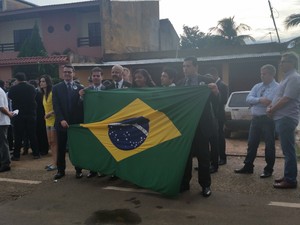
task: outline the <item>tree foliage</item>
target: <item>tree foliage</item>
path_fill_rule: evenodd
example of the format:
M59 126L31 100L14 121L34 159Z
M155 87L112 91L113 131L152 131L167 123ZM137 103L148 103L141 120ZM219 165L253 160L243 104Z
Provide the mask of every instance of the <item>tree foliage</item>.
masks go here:
M180 36L180 44L182 49L197 49L210 47L214 47L236 45L245 45L247 40L255 41L255 39L249 35L239 35L240 32L252 30L249 26L245 24L241 24L237 25L236 24L233 17L228 17L230 18L225 18L219 21L217 26L210 28L208 33L201 32L198 26L190 27L184 25L183 28L184 34Z
M227 17L229 18L224 18L218 21L217 27L213 27L208 30L212 33L215 33L216 35L224 38L229 44L234 45L244 45L247 43L244 41L248 40L255 41L255 40L252 36L248 35L240 35L238 34L244 31L250 31L251 27L247 25L242 23L238 25L236 23L234 20L234 17Z
M217 45L224 45L225 43L224 38L214 35L209 34L205 34L205 33L200 31L198 26L190 27L189 27L185 25L183 26L184 34L180 36L180 43L181 49L197 49L211 47Z
M45 48L39 33L39 29L36 21L35 23L30 37L25 40L21 47L18 57L28 57L41 56L45 57L48 56L47 52ZM48 74L54 77L58 77L58 69L57 65L49 64L33 64L31 65L24 65L16 66L14 69L14 73L19 72L24 72L26 75L28 79L35 79L39 77L40 75L44 74Z
M300 23L300 14L292 14L286 18L284 22L286 29L288 29L299 25Z

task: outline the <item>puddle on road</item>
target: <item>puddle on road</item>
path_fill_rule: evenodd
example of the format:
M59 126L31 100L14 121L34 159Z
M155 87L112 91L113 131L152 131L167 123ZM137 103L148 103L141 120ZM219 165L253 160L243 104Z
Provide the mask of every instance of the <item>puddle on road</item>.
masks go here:
M142 220L138 214L132 212L128 209L116 209L114 210L101 210L94 212L92 216L85 221L85 225L107 225L111 224L116 225L130 224L134 225L136 224L140 224Z

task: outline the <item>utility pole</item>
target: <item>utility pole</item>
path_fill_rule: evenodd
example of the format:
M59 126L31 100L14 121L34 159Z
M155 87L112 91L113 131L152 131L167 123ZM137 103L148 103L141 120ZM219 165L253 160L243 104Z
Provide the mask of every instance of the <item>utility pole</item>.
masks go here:
M273 13L273 11L270 0L268 0L269 6L271 13L271 15L273 22L276 32L278 40L279 44L280 42L280 37L279 36L277 27L275 21Z

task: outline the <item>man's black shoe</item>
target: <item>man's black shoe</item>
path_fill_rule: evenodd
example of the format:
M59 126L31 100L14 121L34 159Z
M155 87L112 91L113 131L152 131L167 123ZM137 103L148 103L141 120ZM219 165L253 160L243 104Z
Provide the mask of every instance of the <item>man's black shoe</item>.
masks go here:
M272 173L267 171L264 171L260 176L260 178L267 178L272 176Z
M244 167L240 169L235 169L234 172L240 174L253 174L253 168L248 168Z
M212 173L216 173L218 170L216 167L211 165L209 170L210 170L211 175Z
M35 155L34 154L33 159L40 159L42 157L39 155Z
M76 179L79 179L83 177L83 176L82 172L76 172L76 176L75 174Z
M13 156L11 159L11 161L20 161L20 158L16 157Z
M97 176L97 172L90 171L87 175L87 178L91 178Z
M202 195L205 197L209 197L211 194L212 193L210 187L206 187L202 189Z
M55 180L60 179L65 176L65 172L57 172L57 174L55 174L54 179Z
M227 162L227 160L225 159L220 159L218 163L218 165L225 165Z
M10 166L1 166L0 168L0 172L3 172L10 171L11 167L10 169Z
M111 175L109 179L109 181L114 181L119 179L117 176L113 175Z
M186 191L189 191L190 190L190 186L188 185L184 185L180 187L180 193L182 193Z

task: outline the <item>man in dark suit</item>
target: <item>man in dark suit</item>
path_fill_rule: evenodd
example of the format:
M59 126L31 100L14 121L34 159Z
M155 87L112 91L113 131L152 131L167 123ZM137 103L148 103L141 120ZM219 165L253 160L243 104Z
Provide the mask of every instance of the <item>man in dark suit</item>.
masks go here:
M99 67L94 67L91 71L91 77L90 75L91 81L91 82L90 86L84 89L82 89L79 91L80 99L83 100L85 92L85 90L90 90L101 91L106 89L106 88L102 83L103 76L103 72L101 68ZM87 178L91 178L96 176L97 174L97 172L93 171L89 171L88 175L87 173ZM84 111L82 101L81 103L81 110ZM105 176L99 174L100 177Z
M123 67L120 65L114 65L111 70L111 77L113 82L108 86L107 85L107 89L115 89L130 88L132 86L131 83L128 82L124 80L122 74L123 76Z
M19 72L15 75L16 81L16 85L12 86L8 93L8 98L12 100L12 110L19 110L19 114L13 118L14 132L15 137L13 157L12 158L13 161L20 161L20 150L22 146L22 142L24 135L27 135L30 142L31 147L34 159L39 159L40 157L37 140L36 133L36 119L37 115L36 114L37 104L35 99L36 95L36 91L34 87L26 82L26 76L23 72Z
M209 74L212 75L219 90L220 98L220 100L217 114L218 126L218 151L215 158L216 162L213 162L212 166L211 171L216 170L217 170L218 166L219 165L223 165L227 163L226 150L226 144L224 132L225 114L225 106L227 102L228 96L228 88L226 84L222 81L220 77L217 69L213 67L211 67L208 71Z
M54 86L52 91L53 99L53 105L55 116L55 128L57 132L58 149L57 160L57 173L54 177L54 179L59 179L65 176L65 172L66 164L65 157L67 145L67 128L72 124L77 124L83 122L83 118L82 111L79 107L79 91L84 88L73 81L75 73L74 67L69 64L63 67L63 81ZM75 167L76 171L76 178L80 178L83 176L80 168Z
M212 79L208 79L208 77L198 75L198 67L197 58L193 57L188 57L184 59L183 66L183 70L185 77L184 79L178 82L178 86L196 86L204 84L208 84L208 86L211 90L211 94L208 100L205 105L199 122L197 127L191 147L190 154L188 158L184 174L181 185L180 192L188 191L190 188L189 184L192 177L192 160L193 156L196 156L198 163L198 182L202 188L202 192L201 192L204 197L208 197L211 195L211 191L210 186L211 186L210 165L209 139L213 134L217 132L217 124L214 111L214 107L219 100L219 92L217 86Z

